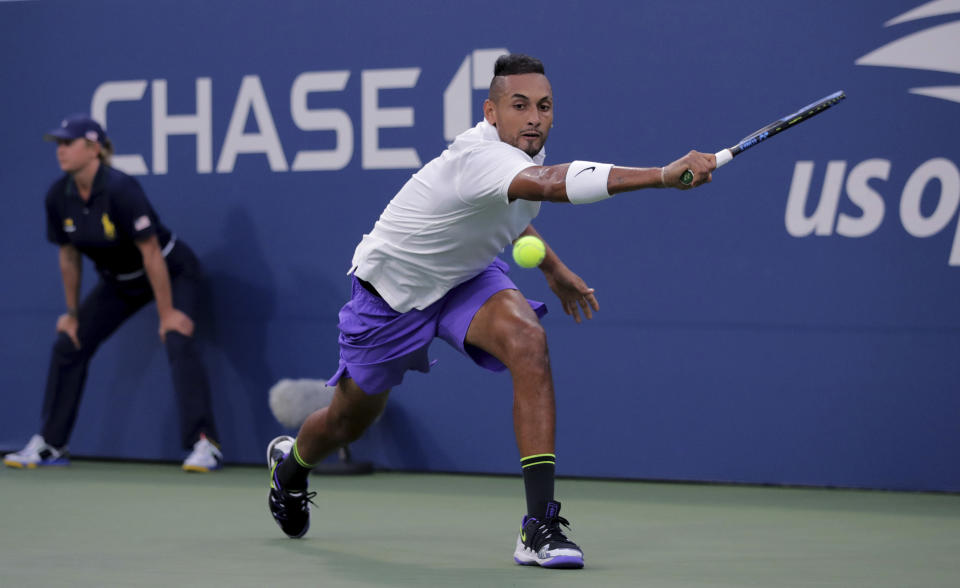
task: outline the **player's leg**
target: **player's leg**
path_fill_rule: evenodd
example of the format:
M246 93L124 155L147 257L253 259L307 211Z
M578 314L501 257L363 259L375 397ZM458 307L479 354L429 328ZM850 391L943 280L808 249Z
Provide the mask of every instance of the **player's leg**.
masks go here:
M128 318L147 302L141 297L128 298L122 295L113 285L100 281L83 301L78 310L78 348L66 334L58 333L52 350L42 410L40 432L23 451L5 456L4 463L12 467L34 467L50 465L65 465L67 461L65 450L77 417L78 409L83 392L89 363L97 348Z
M579 547L567 538L560 526L568 523L559 514L560 505L554 498L555 454L555 398L546 334L530 304L518 290L508 289L495 293L477 311L467 331L465 342L489 353L501 361L511 372L514 390L514 427L523 470L528 512L523 520L515 551L515 562L526 565L533 564L554 568L578 568L583 566L583 554Z
M378 394L367 394L350 377L341 377L337 383L330 405L312 413L302 425L295 440L287 436L274 439L268 448L268 462L271 468L271 486L268 501L272 515L285 534L292 538L300 538L309 530L309 505L315 493L307 493L308 477L314 466L333 451L358 439L383 411L390 391L384 391Z
M299 537L305 533L309 523L310 494L306 493L308 475L313 466L334 450L355 440L376 420L385 407L390 389L400 384L405 373L410 370L429 372L427 349L435 334L439 305L429 312L416 310L404 313L395 312L371 286L353 276L351 299L340 310L338 323L340 359L337 371L327 384L336 387L330 405L310 415L303 424L296 440L289 437L279 437L273 440L268 448L268 463L271 468L270 508L274 518L288 536Z
M486 351L504 363L510 371L514 390L514 426L517 444L522 459L538 456L553 456L555 440L555 405L552 375L545 331L524 297L518 290L509 289L498 292L485 302L474 317L467 332L466 342ZM553 467L534 466L528 469L545 471L548 475L533 488L527 490L529 515L544 516L547 502L553 500Z
M311 414L302 425L297 437L298 454L306 463L315 464L337 449L358 439L384 410L389 394L389 390L376 394L368 394L358 386L352 378L344 377L338 381L330 405Z

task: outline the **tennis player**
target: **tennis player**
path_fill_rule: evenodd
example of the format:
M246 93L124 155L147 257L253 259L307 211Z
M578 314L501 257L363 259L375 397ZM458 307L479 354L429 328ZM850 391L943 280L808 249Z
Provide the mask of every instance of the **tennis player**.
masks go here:
M138 181L109 165L113 146L100 124L84 114L66 117L59 126L44 137L56 143L57 159L64 174L53 183L46 196L47 238L59 247L59 265L65 290L66 312L56 320L58 336L53 347L47 379L40 430L21 451L5 455L4 464L18 469L68 465L69 459L66 446L75 424L90 360L102 342L142 307L155 299L159 320L159 334L165 345L180 411L181 443L189 453L183 463L184 471L207 472L221 468L223 456L215 441L217 434L212 413L208 378L193 336L201 276L199 263L191 249L160 222ZM94 262L100 280L80 304L80 291L83 254Z
M401 383L406 370L429 371L428 347L435 336L441 338L482 367L494 371L509 369L513 380L514 406L513 415L527 504L514 554L516 563L554 568L582 568L583 552L562 530L569 525L554 497L555 453L555 402L547 339L539 320L546 311L543 303L526 299L507 275L508 268L497 255L521 235L538 235L531 222L544 202L583 204L603 200L621 192L658 187L688 188L710 182L715 156L694 151L664 167L634 168L584 161L544 167L544 147L554 119L552 90L540 60L514 53L497 59L482 122L458 136L448 149L417 172L392 199L369 234L363 236L352 259L352 299L339 311L340 366L328 383L337 386L331 404L308 417L296 438L278 437L267 447L272 479L268 503L275 520L289 537L302 537L309 528L309 505L315 494L306 492L310 469L333 450L358 438L383 410L390 390ZM540 268L565 312L578 323L600 309L594 291L549 248ZM695 176L690 186L681 184L680 175L689 168Z

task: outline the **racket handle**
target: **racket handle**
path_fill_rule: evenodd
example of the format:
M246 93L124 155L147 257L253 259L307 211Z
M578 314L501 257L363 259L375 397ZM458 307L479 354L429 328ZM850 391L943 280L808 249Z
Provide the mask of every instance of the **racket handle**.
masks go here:
M727 163L732 160L733 156L732 152L728 149L725 149L715 154L716 162L716 168L720 168ZM690 185L693 180L693 172L688 169L683 172L680 179L681 183L685 185Z
M716 162L716 168L719 168L731 161L733 157L733 155L730 149L723 149L723 150L715 154Z

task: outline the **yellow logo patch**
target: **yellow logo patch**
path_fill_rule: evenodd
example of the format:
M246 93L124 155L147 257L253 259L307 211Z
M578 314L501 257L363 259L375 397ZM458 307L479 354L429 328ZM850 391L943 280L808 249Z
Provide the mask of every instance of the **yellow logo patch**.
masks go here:
M115 226L109 218L107 214L104 212L101 218L104 230L104 234L107 239L111 240L115 239L116 233Z
M63 230L66 232L74 232L76 229L74 222L72 218L65 218L63 222Z

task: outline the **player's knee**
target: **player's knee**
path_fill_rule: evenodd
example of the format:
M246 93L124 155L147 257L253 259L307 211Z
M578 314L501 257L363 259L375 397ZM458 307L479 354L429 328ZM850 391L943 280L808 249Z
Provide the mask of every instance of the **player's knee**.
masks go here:
M538 362L546 362L548 358L548 353L546 332L539 321L519 320L512 324L505 342L506 355L510 363L523 360Z

